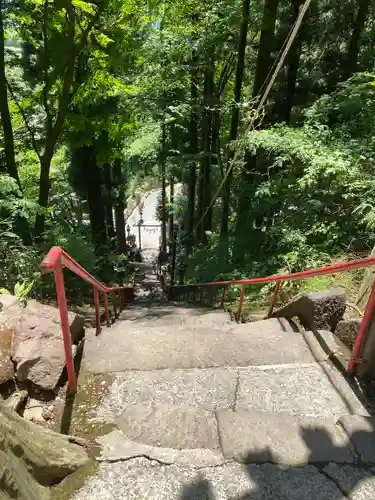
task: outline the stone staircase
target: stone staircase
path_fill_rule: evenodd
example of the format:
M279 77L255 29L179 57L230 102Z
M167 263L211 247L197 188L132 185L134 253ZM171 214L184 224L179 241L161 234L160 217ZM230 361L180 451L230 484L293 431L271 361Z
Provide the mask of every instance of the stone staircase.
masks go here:
M115 499L216 500L304 499L315 500L337 499L369 500L375 497L375 438L373 421L343 376L333 365L312 332L298 331L285 318L274 318L246 324L234 324L226 312L178 304L148 301L146 297L120 315L121 320L98 336L87 333L82 372L109 377L111 381L101 398L88 410L87 419L92 424L110 425L113 430L97 439L101 447L98 470L74 496L75 500ZM146 271L144 279L149 282L153 279Z

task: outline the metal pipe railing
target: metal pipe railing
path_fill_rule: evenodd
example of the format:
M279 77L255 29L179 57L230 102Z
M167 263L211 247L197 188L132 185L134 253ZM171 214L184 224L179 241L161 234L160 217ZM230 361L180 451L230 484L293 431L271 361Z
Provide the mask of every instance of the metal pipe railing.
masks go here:
M339 262L331 265L309 270L294 273L290 273L265 277L245 279L241 280L223 281L183 285L176 285L171 288L171 295L173 298L175 291L179 299L184 297L184 290L191 291L193 287L199 289L202 297L204 288L216 287L223 289L220 305L224 308L224 301L230 286L235 285L241 285L240 299L236 311L236 318L240 318L245 297L245 288L249 285L257 285L275 282L275 286L268 311L267 317L271 316L277 301L282 282L302 280L317 276L329 275L357 269L368 268L375 265L375 256L371 256L366 258L358 259L347 262ZM368 326L375 309L375 281L374 281L364 314L348 366L348 372L353 375L364 342L368 331Z
M120 299L117 305L117 297L126 289L133 288L128 286L118 287L108 287L93 276L60 247L54 247L47 253L40 266L41 272L45 274L53 271L55 282L57 299L60 316L60 321L63 337L68 379L68 388L70 392L76 392L77 388L77 382L72 351L72 347L68 312L63 272L64 267L68 269L85 281L92 285L94 298L95 312L96 334L100 334L101 330L100 317L100 307L99 290L103 295L106 323L108 327L111 325L108 301L108 294L112 293L113 298L114 318L116 318L117 312L122 310L123 301Z

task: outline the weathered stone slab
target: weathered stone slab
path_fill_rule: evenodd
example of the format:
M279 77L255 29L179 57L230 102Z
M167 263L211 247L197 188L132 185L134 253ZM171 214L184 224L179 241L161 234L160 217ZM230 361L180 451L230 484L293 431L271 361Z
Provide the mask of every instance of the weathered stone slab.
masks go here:
M164 404L155 404L139 403L126 408L122 414L117 420L117 425L129 439L146 445L180 449L189 448L197 449L196 448L219 449L219 444L216 419L214 413L202 409Z
M273 317L282 317L289 318L298 317L305 328L309 330L314 329L318 329L334 331L338 323L343 317L346 307L346 299L344 290L328 290L323 292L304 293L299 295L284 306L273 313Z
M256 410L272 412L278 412L296 415L317 416L338 418L342 415L350 413L349 409L332 384L327 375L327 370L332 370L328 364L313 363L315 364L299 364L260 367L240 368L239 373L239 385L235 410ZM332 372L333 376L340 377L340 373Z
M289 468L285 469L271 464L245 466L235 463L225 464L219 467L209 467L198 470L174 465L166 465L158 464L145 458L137 458L125 462L101 464L98 473L88 481L87 485L78 492L74 500L136 500L140 499L155 500L339 500L346 500L344 496L333 482L329 480L314 467L309 466L302 468Z
M330 462L324 469L325 474L332 478L332 479L347 496L350 500L370 500L375 498L375 476L369 471L359 467L354 467L347 465L338 465Z
M212 368L210 369L173 370L134 371L118 374L109 389L108 393L93 412L95 419L111 422L120 414L126 406L142 402L164 403L202 408L208 410L213 410L232 407L234 403L238 369L232 368Z
M210 467L221 465L226 462L220 450L200 449L184 449L164 448L146 445L129 440L122 431L116 430L111 433L97 439L97 441L101 446L101 452L100 457L96 459L100 462L108 461L113 462L143 456L147 457L151 460L156 460L163 463L195 468Z
M360 457L361 460L366 463L375 464L375 417L366 417L358 415L352 415L350 416L344 416L340 418L339 423L343 428L349 437L353 444L356 452Z
M115 323L112 328L99 337L89 335L85 345L85 355L84 362L87 369L98 373L114 371L139 370L152 370L172 368L207 368L223 366L243 366L288 363L314 362L315 358L300 332L293 331L288 322L279 317L267 320L234 326L225 331L219 329L185 326L178 328L174 325L160 327L138 328L136 324L132 327L127 327L124 335L124 325ZM106 356L101 355L106 351Z
M330 419L294 416L285 414L247 411L234 412L230 410L224 410L217 413L222 449L225 458L240 460L249 463L262 463L269 462L296 466L333 461L339 463L353 463L353 456L348 437Z

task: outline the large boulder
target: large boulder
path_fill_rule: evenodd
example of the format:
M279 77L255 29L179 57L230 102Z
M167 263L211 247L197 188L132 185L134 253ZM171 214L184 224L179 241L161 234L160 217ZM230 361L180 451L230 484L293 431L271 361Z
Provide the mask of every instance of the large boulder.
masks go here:
M305 328L309 330L329 330L333 332L339 322L343 317L346 307L346 299L344 290L329 290L321 292L304 293L299 295L290 301L284 306L275 311L272 316L275 317L284 317L290 319L297 317Z
M16 378L20 381L29 381L42 390L55 390L65 366L65 355L58 309L30 300L25 308L18 301L10 303L8 307L4 306L0 313L0 331L11 332L12 339L11 358L14 365ZM69 312L72 342L77 343L84 334L84 318L78 315ZM9 352L4 355L8 360Z
M66 436L47 430L24 419L0 402L0 498L6 500L10 499L27 500L47 500L50 496L50 486L58 483L67 476L86 464L89 460L86 450L81 446L73 442L71 436Z

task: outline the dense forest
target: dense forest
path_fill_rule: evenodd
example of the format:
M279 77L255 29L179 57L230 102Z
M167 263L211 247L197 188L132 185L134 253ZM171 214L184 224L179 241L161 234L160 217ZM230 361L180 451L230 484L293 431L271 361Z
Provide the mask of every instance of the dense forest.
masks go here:
M154 184L162 188L160 219L178 222L178 253L188 266L188 279L237 278L316 267L340 256L369 254L375 243L375 140L375 37L374 6L370 0L136 0L1 0L0 23L0 114L0 231L0 287L39 294L49 287L37 271L43 255L53 245L61 245L89 271L106 280L119 280L113 273L126 259L126 222L124 211L126 198ZM177 183L183 184L183 192L170 201L168 192ZM163 231L163 246L169 244L172 231Z

